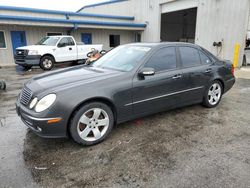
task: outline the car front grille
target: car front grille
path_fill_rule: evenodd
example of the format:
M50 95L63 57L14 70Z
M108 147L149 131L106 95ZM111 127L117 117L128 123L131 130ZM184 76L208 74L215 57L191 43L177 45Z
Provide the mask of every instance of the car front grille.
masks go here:
M22 104L27 106L29 103L32 97L32 91L30 90L26 87L25 86L21 92L20 97L20 101Z
M28 54L28 50L16 50L16 54L15 54L17 58L23 58L27 56Z

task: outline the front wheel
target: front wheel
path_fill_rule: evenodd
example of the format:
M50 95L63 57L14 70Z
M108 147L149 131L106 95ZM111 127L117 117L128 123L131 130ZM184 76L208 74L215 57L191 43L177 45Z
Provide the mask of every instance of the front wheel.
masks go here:
M50 56L45 56L41 58L40 64L40 68L44 70L51 70L54 66L54 62L55 64L54 58Z
M109 106L103 103L97 102L92 102L94 103L89 103L80 108L78 111L76 111L73 117L69 126L70 133L75 142L76 142L83 145L93 145L99 143L105 139L111 131L113 127L114 123L114 116L112 111Z
M215 82L212 82L206 91L204 97L203 101L203 105L209 108L212 108L217 106L220 102L223 92L223 90L221 82L217 81L213 81Z

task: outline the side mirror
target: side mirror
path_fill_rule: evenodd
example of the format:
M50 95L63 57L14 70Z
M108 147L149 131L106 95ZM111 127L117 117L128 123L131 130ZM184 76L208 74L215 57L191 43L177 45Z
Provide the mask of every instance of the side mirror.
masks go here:
M58 46L59 48L67 46L66 45L66 43L59 43Z
M144 68L139 71L138 75L142 77L148 76L152 76L156 73L155 72L154 68Z
M106 54L108 52L104 50L103 50L99 53L102 55Z

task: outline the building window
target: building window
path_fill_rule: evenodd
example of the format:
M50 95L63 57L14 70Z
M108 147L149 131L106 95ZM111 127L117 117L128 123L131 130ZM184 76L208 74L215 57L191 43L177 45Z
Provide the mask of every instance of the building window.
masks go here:
M47 36L53 36L62 35L62 33L58 32L49 32L48 31Z
M0 50L2 48L6 48L5 34L4 31L0 31Z
M136 33L135 36L135 42L141 42L141 34L140 33Z
M110 47L116 47L120 45L120 35L110 35L109 37L110 43Z

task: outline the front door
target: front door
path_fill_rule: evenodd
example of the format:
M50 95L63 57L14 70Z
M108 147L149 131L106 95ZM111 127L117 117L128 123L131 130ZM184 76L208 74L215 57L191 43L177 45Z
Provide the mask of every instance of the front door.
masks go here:
M81 38L82 42L85 44L92 44L92 37L91 33L82 33Z
M178 67L178 63L176 53L176 47L165 47L156 51L147 62L144 67L149 67L155 69L155 75L150 76L146 76L143 78L136 76L133 81L133 111L136 116L145 115L155 112L170 108L175 107L179 97L178 92L182 90L183 86L181 82L181 76L182 72Z
M16 48L20 47L25 46L27 45L25 31L11 31L11 38L13 51L14 55L15 53Z
M73 61L78 59L77 51L77 47L72 37L64 37L63 36L57 45L57 48L55 52L56 62L62 62Z

